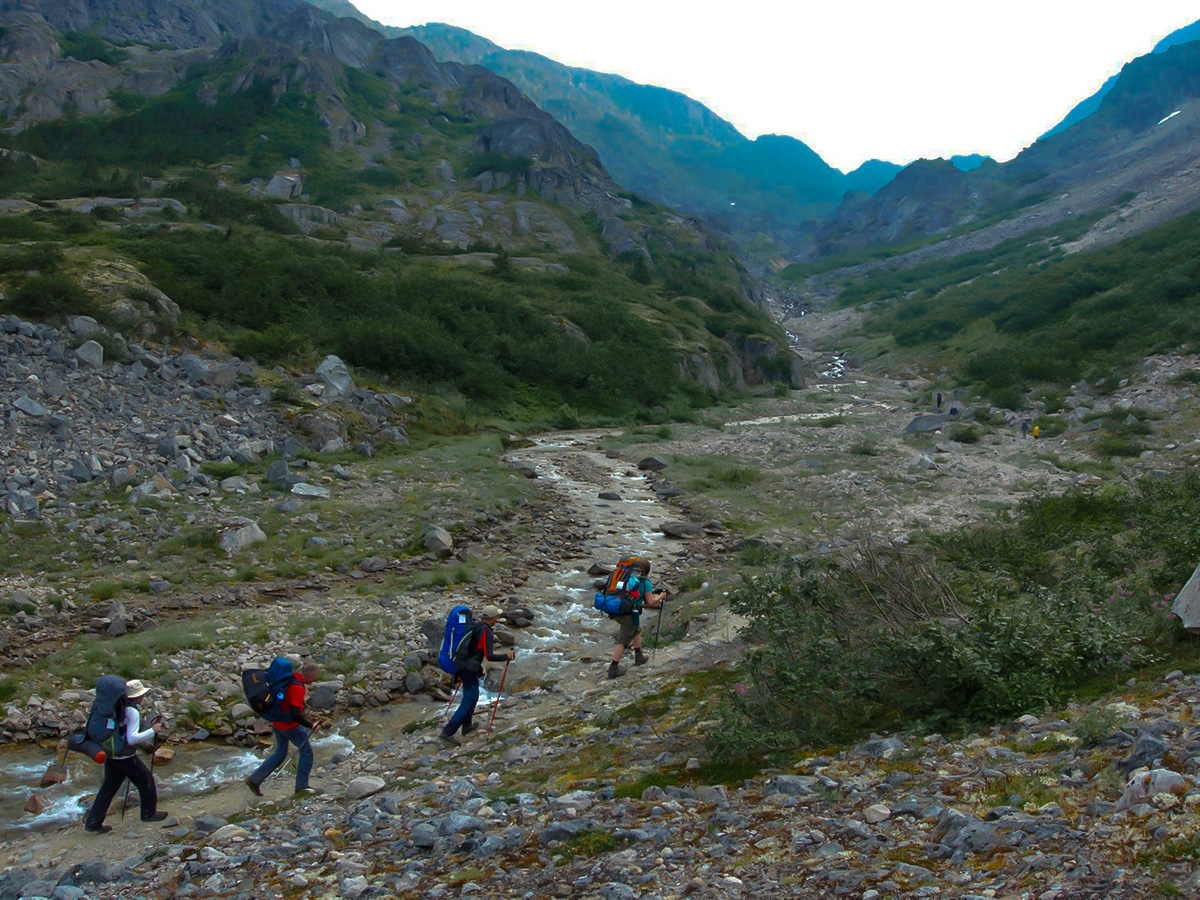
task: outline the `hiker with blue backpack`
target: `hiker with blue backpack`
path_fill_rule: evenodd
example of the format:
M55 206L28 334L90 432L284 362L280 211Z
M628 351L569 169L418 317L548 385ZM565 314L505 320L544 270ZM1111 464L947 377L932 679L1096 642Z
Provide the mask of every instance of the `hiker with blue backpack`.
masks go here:
M113 828L103 823L111 803L126 778L138 790L142 822L157 822L167 819L167 812L157 809L157 790L152 772L136 754L136 747L153 743L163 729L160 716L152 719L150 728L142 730L139 703L150 689L139 680L125 681L117 676L102 676L97 683L95 699L89 713L84 742L94 744L93 759L104 764L104 778L100 789L85 818L85 831L97 834L108 834Z
M455 735L460 729L465 737L478 727L472 722L473 713L479 697L479 684L485 660L506 663L515 658L515 650L511 649L502 653L495 653L493 629L502 612L497 606L489 604L483 608L479 621L472 621L465 607L457 607L451 611L439 661L445 671L447 665L445 658L449 656L449 661L454 670L451 674L461 682L462 698L459 706L439 735L442 741L455 746L462 744ZM446 644L454 648L448 652Z
M594 607L606 613L618 623L619 628L611 661L607 673L608 679L614 679L625 673L619 664L627 647L632 647L635 653L634 666L642 666L650 660L642 651L642 634L639 617L643 608L661 609L667 598L667 590L655 591L648 577L651 567L649 561L639 557L622 558L602 591L596 594Z
M290 745L298 750L298 762L295 781L295 793L300 796L317 792L308 785L313 763L312 737L318 726L304 714L306 685L314 683L320 675L320 667L312 661L303 664L298 671L294 671L292 662L285 657L277 657L267 670L249 670L243 673L243 684L252 709L272 724L275 741L274 751L243 781L256 796L262 796L261 784L287 759Z

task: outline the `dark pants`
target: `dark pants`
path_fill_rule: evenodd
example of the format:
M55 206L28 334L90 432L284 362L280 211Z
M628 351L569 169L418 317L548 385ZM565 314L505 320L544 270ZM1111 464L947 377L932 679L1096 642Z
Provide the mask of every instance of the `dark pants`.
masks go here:
M107 759L104 764L104 780L94 802L88 811L85 821L86 826L94 829L100 827L103 823L111 802L127 778L133 783L139 793L141 819L145 820L154 815L157 809L157 792L153 777L147 766L136 755L131 757Z
M250 776L250 780L260 785L286 760L289 743L294 744L298 749L298 763L295 784L296 791L308 788L310 775L313 764L313 752L310 739L311 732L302 726L291 729L274 728L274 733L276 745L274 750Z
M460 678L462 685L462 699L459 706L444 729L444 733L451 735L455 734L460 726L469 727L472 722L473 713L479 698L479 684L480 674L471 672L460 672Z

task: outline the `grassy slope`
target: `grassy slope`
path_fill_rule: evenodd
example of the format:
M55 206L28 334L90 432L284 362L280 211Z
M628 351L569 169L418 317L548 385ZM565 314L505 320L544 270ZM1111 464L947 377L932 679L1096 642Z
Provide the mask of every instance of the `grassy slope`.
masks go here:
M1088 225L1089 217L1005 242L992 249L904 269L888 268L842 282L839 301L845 304L874 304L861 331L875 353L893 352L926 365L948 364L967 382L977 382L1001 405L1020 404L1012 392L1041 383L1064 385L1078 379L1116 379L1146 355L1179 347L1200 337L1193 311L1200 294L1200 215L1191 214L1117 244L1091 252L1067 255L1062 246Z
M116 230L92 217L41 214L0 223L10 245L3 255L8 310L32 316L81 310L82 299L67 288L30 277L31 268L48 277L73 275L55 254L67 246L131 258L154 283L179 303L191 323L232 341L236 350L266 361L294 361L330 352L414 388L441 386L476 401L482 410L515 418L543 415L567 404L585 414L629 416L658 404L680 413L709 396L679 378L679 353L690 344L776 332L775 327L742 297L738 273L728 253L703 249L660 208L640 202L627 215L631 227L647 231L653 259L608 260L595 221L555 206L555 213L574 226L583 254L556 257L538 245L527 252L568 264L570 274L550 277L501 264L488 273L428 259L448 249L416 234L399 242L402 253L354 253L338 241L317 243L303 236L268 202L252 201L238 190L217 189L217 176L231 184L275 172L296 156L303 161L313 202L344 208L403 193L408 197L434 187L430 173L442 157L468 172L474 160L465 148L482 123L433 107L416 89L395 91L365 74L347 68L343 88L356 116L391 128L391 146L367 165L353 151L332 152L309 99L291 92L275 102L266 83L235 94L222 93L211 108L194 99L200 82L225 84L231 70L196 69L180 87L155 99L119 96L120 115L100 118L73 117L33 128L18 137L18 146L48 161L37 168L20 162L0 161L0 194L41 200L87 195L130 196L140 192L135 174L172 180L164 194L186 202L191 222L221 225L223 230L199 231L175 220ZM563 335L568 322L586 336L585 341ZM30 253L47 256L46 264L30 266Z

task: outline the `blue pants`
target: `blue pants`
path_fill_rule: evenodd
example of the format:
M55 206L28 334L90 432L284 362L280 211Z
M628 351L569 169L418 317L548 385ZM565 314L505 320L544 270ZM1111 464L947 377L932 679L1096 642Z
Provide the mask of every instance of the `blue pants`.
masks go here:
M462 699L459 706L444 729L444 734L451 735L456 733L460 726L470 726L474 710L479 698L479 673L463 672L459 675L462 686Z
M298 748L298 765L294 789L298 791L309 787L309 779L313 763L313 752L310 739L311 732L302 726L289 730L274 728L275 749L251 775L250 780L260 785L278 768L283 764L287 756L289 742Z

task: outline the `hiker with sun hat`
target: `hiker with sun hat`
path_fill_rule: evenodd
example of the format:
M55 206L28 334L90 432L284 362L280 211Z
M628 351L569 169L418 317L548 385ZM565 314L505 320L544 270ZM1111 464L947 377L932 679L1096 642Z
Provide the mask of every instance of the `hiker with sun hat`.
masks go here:
M122 683L114 676L106 676L104 688L114 685L111 747L113 752L104 759L104 781L85 819L85 831L97 834L106 834L113 828L103 823L112 800L127 778L138 791L140 803L140 817L143 822L158 822L167 818L167 812L157 809L157 791L153 775L144 762L138 758L135 747L152 743L163 730L161 717L153 717L149 729L141 730L141 713L139 707L141 700L149 691L149 687L137 679Z

